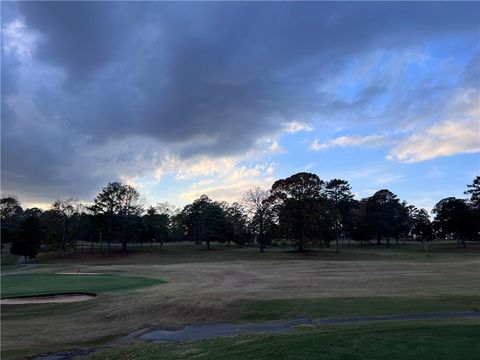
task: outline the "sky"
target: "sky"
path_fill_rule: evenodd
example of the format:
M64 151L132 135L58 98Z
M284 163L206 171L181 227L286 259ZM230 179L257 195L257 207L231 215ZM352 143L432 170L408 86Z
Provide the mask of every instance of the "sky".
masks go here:
M237 201L247 189L258 186L267 189L276 180L303 171L317 173L323 181L338 178L348 180L358 200L386 187L415 206L431 209L438 200L450 196L464 197L463 192L480 170L480 2L301 2L1 2L2 61L1 66L1 192L15 194L24 205L46 207L57 199L72 197L89 203L107 182L119 181L136 186L147 204L168 201L180 207L205 194L216 200Z

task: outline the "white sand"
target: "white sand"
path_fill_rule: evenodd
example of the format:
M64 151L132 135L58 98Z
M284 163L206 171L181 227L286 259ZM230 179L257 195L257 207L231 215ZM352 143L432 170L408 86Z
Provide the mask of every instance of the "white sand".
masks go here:
M85 294L63 294L61 295L41 296L37 296L16 298L4 299L0 300L0 304L3 305L32 304L51 303L63 303L84 301L89 300L96 296Z

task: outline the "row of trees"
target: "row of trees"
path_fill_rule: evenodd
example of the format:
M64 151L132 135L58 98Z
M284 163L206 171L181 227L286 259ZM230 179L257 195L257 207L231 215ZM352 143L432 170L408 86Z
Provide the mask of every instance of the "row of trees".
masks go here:
M138 192L134 187L116 182L110 183L99 192L91 205L84 205L73 199L57 201L46 211L35 208L23 209L14 196L2 196L1 201L1 231L2 243L11 242L11 253L33 258L42 246L46 249L58 249L65 253L68 247L76 246L77 241L94 243L100 243L102 251L104 243L106 254L111 253L111 242L120 243L124 252L129 242L161 242L175 240L186 240L205 244L209 250L211 242L234 243L241 246L257 243L261 252L274 241L288 242L295 245L298 251L303 251L309 246L329 246L334 240L336 252L340 251L339 240L343 238L358 240L361 244L365 241L385 242L388 247L392 240L408 239L428 242L437 237L457 240L459 247L467 240L478 240L480 232L480 177L476 177L465 192L470 198L462 199L451 197L440 200L433 209L434 218L432 222L427 211L408 204L386 189L380 190L370 197L355 201L349 182L339 179L323 181L316 174L301 172L275 182L269 190L257 188L247 191L240 202L231 204L214 201L205 195L180 210L165 202L145 209Z

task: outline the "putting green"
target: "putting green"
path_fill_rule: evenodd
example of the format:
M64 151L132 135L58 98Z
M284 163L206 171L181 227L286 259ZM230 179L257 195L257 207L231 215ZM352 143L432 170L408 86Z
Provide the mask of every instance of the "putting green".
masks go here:
M23 275L7 275L1 277L1 299L20 296L39 295L72 292L83 292L99 294L105 292L131 290L163 283L165 281L151 278L111 275L81 275L78 280L76 275L50 274L27 274Z

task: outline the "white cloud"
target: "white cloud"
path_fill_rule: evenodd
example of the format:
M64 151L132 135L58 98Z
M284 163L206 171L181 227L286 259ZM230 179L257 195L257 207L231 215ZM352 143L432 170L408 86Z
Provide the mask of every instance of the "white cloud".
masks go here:
M203 179L193 184L188 191L182 192L179 196L182 200L192 201L204 194L216 200L221 200L230 202L239 201L244 193L249 189L255 187L269 188L275 180L271 175L274 171L274 165L270 163L265 164L257 164L237 166L219 173L215 178L208 179L207 181Z
M281 151L285 151L284 150L280 144L275 140L273 140L268 148L268 151L273 154L283 152Z
M188 187L180 186L178 198L184 201L192 201L205 194L215 200L222 200L230 202L239 201L244 193L249 189L257 186L269 188L274 181L273 175L275 168L273 163L260 160L256 161L252 161L250 157L201 157L185 160L170 155L165 157L153 174L157 182L168 174L173 176L176 180L183 180Z
M167 173L171 173L175 174L175 179L180 180L186 180L198 177L204 177L217 175L221 173L229 172L233 171L239 159L235 157L222 157L216 158L204 156L204 157L182 160L179 158L171 155L167 155L163 159L160 165L155 169L154 174L155 178L159 180Z
M27 61L31 59L36 49L38 36L32 32L28 30L23 21L18 19L6 24L2 28L2 46L6 55L15 54L18 59L22 61Z
M245 178L235 181L224 181L220 184L216 186L192 189L192 190L181 193L179 197L184 200L188 201L192 201L198 198L203 194L205 194L215 200L231 202L240 201L241 197L247 190L255 187L270 188L275 180L273 177L262 178L252 178L251 179Z
M385 145L388 139L383 135L369 135L367 136L342 136L323 143L316 139L310 144L309 149L313 151L318 151L323 150L334 147L351 147L358 146L375 147Z
M305 123L297 121L293 121L288 123L285 125L285 131L289 133L294 133L298 132L303 131L309 132L314 130L315 129L311 126Z
M424 131L413 135L400 142L397 146L392 149L387 157L390 160L396 160L407 163L413 163L432 159L438 157L445 156L449 156L462 153L475 153L480 151L480 118L463 121L446 121L432 126Z

